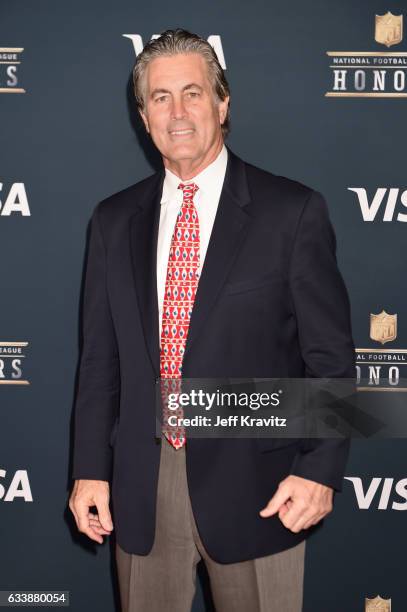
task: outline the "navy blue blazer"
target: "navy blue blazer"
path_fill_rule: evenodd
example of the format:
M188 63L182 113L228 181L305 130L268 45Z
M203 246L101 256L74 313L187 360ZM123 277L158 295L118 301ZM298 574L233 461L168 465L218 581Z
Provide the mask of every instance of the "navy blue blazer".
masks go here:
M193 308L183 361L183 376L192 378L241 377L336 377L355 378L354 353L348 295L336 261L336 240L323 195L300 183L266 171L242 160L228 148L228 161L223 188ZM117 542L126 552L147 555L154 542L157 485L161 446L156 434L155 397L156 381L160 374L156 260L161 194L165 174L164 169L100 202L93 211L85 280L83 314L83 342L75 407L73 478L111 480L112 510ZM258 513L274 494L280 481L292 473L330 486L340 492L349 449L349 439L187 439L186 446L187 477L192 506L202 540L210 556L219 563L238 562L271 554L298 544L322 524L294 533L283 525L277 515L263 519Z

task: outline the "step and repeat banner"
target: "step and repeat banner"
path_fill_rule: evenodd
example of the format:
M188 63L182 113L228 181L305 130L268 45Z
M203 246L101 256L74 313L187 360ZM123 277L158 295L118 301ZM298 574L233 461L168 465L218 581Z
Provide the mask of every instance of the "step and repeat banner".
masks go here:
M231 132L226 143L243 159L268 170L302 182L324 193L337 237L337 258L350 295L359 391L366 402L380 400L383 411L397 397L399 411L407 410L407 296L406 292L407 206L406 158L407 126L407 38L404 34L407 5L370 0L263 2L257 0L197 3L184 1L144 3L127 0L114 4L108 0L0 2L0 223L1 249L0 352L0 591L38 591L63 594L60 601L76 612L120 610L112 539L99 547L77 532L67 504L71 485L72 412L81 342L81 298L89 219L97 202L155 172L161 160L146 136L135 111L131 74L135 59L149 39L168 28L182 27L205 37L215 49L231 87ZM336 495L334 511L307 544L303 610L309 612L406 611L407 591L405 586L407 499L407 443L404 430L391 439L354 439L341 494ZM211 610L204 568L200 567L193 612Z

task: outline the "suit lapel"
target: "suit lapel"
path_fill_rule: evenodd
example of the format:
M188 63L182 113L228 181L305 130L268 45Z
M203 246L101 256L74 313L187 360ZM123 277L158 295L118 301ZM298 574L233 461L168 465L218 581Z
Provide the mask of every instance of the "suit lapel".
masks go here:
M250 197L247 182L245 163L227 147L228 151L228 160L224 182L216 215L193 307L183 361L184 365L192 345L198 337L234 262L239 250L240 245L248 230L251 217L244 208L250 201ZM141 318L147 347L155 375L159 376L160 368L159 357L159 330L156 265L158 234L160 215L160 202L165 172L161 171L154 176L153 193L146 194L140 203L138 211L131 217L130 224L131 251L134 276Z
M157 282L156 268L157 264L157 249L160 214L160 203L165 173L163 169L152 177L153 185L144 195L138 205L138 210L130 219L130 233L131 255L134 278L141 321L144 333L146 345L155 375L159 377L159 342Z
M249 203L250 199L244 162L228 149L228 162L223 186L200 278L192 312L183 361L183 370L185 374L185 364L191 347L198 337L210 312L213 307L226 279L239 250L240 245L247 232L251 218L244 206Z

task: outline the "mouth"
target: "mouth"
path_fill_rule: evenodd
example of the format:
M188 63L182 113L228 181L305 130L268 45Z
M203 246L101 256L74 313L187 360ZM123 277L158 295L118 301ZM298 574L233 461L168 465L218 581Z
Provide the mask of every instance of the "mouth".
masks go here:
M172 130L169 132L171 136L180 137L187 136L193 133L195 131L192 129L183 129L181 130Z

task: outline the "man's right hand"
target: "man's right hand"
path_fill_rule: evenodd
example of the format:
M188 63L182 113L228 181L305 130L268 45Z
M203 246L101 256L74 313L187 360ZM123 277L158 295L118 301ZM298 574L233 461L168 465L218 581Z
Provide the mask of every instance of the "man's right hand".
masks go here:
M109 535L113 529L113 525L109 505L109 500L110 494L108 481L81 479L75 481L74 486L69 501L69 507L73 514L79 531L86 534L89 538L101 544L103 543L103 535ZM93 514L88 510L94 506L97 508L97 514Z

